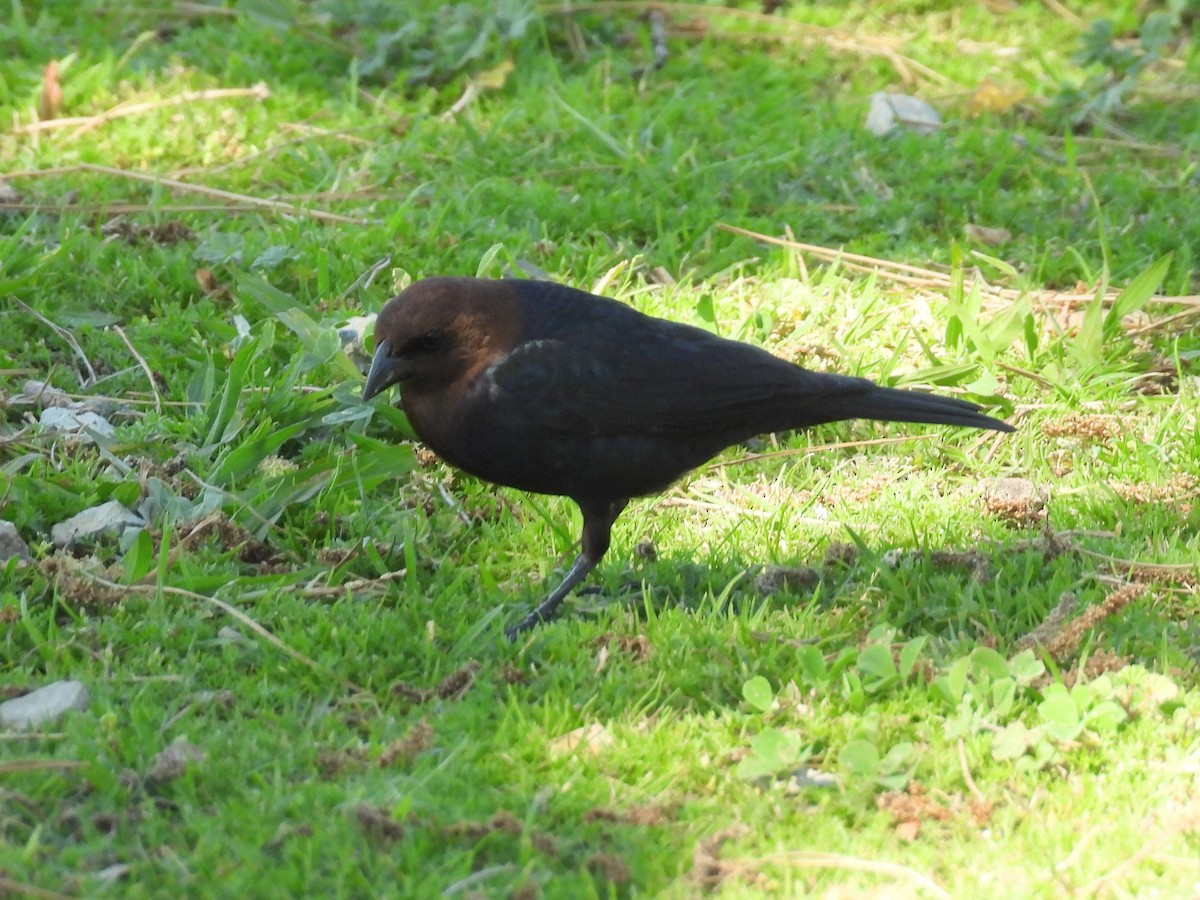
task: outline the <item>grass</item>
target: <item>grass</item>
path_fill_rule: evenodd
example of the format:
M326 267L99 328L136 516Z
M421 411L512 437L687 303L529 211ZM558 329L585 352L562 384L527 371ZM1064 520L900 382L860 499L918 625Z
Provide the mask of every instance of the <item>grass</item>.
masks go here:
M422 4L112 5L14 2L0 33L0 158L15 196L0 216L1 513L32 547L33 565L9 563L0 582L0 689L8 697L62 678L88 684L90 708L29 735L0 734L0 891L21 896L660 896L1190 894L1197 880L1195 612L1200 441L1197 416L1195 161L1200 150L1196 47L1184 25L1152 45L1138 3L1090 4L1067 18L1044 4L799 4L769 19L702 6L671 9L670 59L655 71L649 26L604 6L574 14L518 2L434 11ZM422 275L535 271L766 347L801 364L965 395L1018 424L1010 437L850 422L733 448L662 496L636 500L617 524L612 551L562 619L512 646L501 636L569 562L580 524L571 503L484 485L413 450L402 414L357 401L361 380L339 346L335 328ZM108 403L115 436L79 443L40 429L19 388L28 377ZM134 507L151 498L148 528L62 552L49 539L52 525L110 498ZM937 135L873 138L861 125L874 90L903 90L934 103L948 123ZM48 60L59 60L63 116L103 116L84 128L35 124ZM717 226L877 257L876 274ZM1102 15L1114 23L1108 64L1082 64L1073 51ZM1112 107L1097 105L1125 70L1116 54L1156 52ZM988 494L992 477L1024 478L1049 495L1002 500ZM998 247L972 241L967 224L1010 231ZM264 84L270 96L199 94ZM131 115L103 117L124 102L151 105ZM478 95L448 116L472 82Z

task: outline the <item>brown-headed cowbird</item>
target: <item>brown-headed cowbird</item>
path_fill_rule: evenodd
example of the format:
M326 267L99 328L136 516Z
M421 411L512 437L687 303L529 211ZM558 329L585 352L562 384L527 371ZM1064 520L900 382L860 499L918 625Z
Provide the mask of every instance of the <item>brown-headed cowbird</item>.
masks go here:
M982 414L976 405L962 400L882 387L862 378L811 372L748 344L721 338L698 328L648 316L612 299L543 281L434 277L417 282L386 304L376 320L374 356L363 392L365 400L398 383L407 417L419 437L448 463L485 480L537 493L567 496L577 503L583 514L582 549L560 585L509 633L510 638L553 616L568 592L592 570L609 548L612 525L632 497L658 492L726 447L762 433L797 429L832 421L859 418L1012 431L1012 426Z

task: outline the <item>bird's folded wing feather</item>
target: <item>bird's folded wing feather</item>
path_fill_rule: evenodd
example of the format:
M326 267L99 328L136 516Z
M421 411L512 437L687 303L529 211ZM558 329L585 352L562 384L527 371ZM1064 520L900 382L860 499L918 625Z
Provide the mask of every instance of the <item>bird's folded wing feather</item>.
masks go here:
M549 431L604 435L724 433L737 426L742 418L753 418L772 408L790 410L796 419L778 427L791 428L826 420L820 413L821 404L871 390L871 384L859 379L808 372L749 345L720 340L697 330L656 327L651 333L629 333L616 340L552 339L531 341L517 346L490 374L492 385L520 402L529 422ZM587 352L588 346L604 346L608 352L603 356ZM804 411L810 404L813 412L810 423Z

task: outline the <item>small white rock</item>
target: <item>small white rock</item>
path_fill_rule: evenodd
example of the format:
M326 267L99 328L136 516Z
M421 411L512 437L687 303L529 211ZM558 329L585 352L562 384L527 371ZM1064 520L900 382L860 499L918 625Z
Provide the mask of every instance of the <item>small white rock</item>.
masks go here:
M33 728L56 720L71 710L83 711L88 707L89 695L86 686L80 681L60 681L45 686L22 696L0 704L0 726L11 730Z
M865 123L866 128L878 137L882 137L899 128L923 135L935 132L941 126L941 119L936 109L923 101L908 95L877 92L871 96L869 108Z
M78 435L85 440L92 439L85 429L95 432L103 437L111 437L115 435L115 430L108 420L96 413L79 409L63 407L45 407L40 414L39 421L43 428L65 433Z

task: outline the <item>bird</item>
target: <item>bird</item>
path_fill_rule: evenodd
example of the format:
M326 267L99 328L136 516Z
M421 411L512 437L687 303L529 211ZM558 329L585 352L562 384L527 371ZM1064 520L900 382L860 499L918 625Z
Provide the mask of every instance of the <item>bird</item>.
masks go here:
M697 327L647 315L619 301L550 281L439 276L417 280L383 306L375 322L373 356L363 389L363 402L398 384L403 411L419 439L450 465L486 481L535 493L568 497L581 509L583 522L579 553L556 588L506 634L511 639L552 618L572 589L587 577L609 549L613 525L632 498L659 492L727 447L765 433L790 431L839 420L862 419L957 426L1008 432L1014 427L984 414L979 406L961 399L881 386L863 378L810 371L750 344L721 337Z

